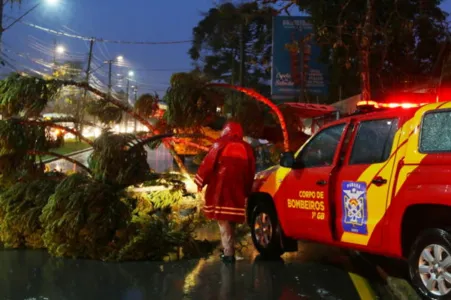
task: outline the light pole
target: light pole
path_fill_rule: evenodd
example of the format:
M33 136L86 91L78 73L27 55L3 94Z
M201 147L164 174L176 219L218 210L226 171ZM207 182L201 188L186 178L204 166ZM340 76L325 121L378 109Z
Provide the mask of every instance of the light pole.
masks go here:
M129 97L130 99L129 95L130 83L130 79L133 78L134 74L134 72L133 71L129 71L128 74L127 78L125 79L127 79L126 90L127 97L126 101L128 105L129 103Z
M128 73L128 76L126 77L127 81L126 88L126 103L127 107L130 103L129 101L130 95L130 77L131 79L134 75L134 72L130 70ZM128 128L128 115L129 114L125 113L124 118L124 122L125 132L127 132Z
M57 71L56 70L57 55L62 55L64 54L66 50L64 46L60 45L57 45L57 43L55 39L54 41L53 58L53 72Z
M138 86L134 85L136 86L132 86L133 89L134 87L134 104L136 104L137 100L137 96ZM134 133L136 133L137 129L137 121L138 120L134 119Z
M108 81L108 94L109 98L111 96L112 88L112 67L113 63L121 63L124 59L124 57L123 56L119 56L114 59L103 62L109 64Z

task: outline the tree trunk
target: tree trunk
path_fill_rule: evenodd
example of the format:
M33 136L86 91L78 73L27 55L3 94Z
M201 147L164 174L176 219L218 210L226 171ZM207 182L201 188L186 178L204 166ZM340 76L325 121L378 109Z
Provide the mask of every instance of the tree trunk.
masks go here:
M373 26L374 4L374 0L366 0L366 12L365 19L362 31L359 42L360 69L361 87L362 100L370 100L371 98L370 66L371 40L372 40Z
M364 49L366 50L361 49L363 50L360 50L360 65L361 71L360 69L361 87L361 96L362 100L371 100L371 93L370 76L369 55L369 49Z

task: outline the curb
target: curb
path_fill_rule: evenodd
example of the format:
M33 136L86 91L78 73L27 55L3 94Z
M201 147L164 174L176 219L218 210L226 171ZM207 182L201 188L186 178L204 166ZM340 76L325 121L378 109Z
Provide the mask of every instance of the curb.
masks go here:
M402 278L394 277L390 276L380 265L371 261L359 252L355 251L352 253L364 261L369 265L375 268L377 274L384 284L387 291L390 295L390 298L394 299L403 300L421 300L421 299L413 288L408 281Z
M87 152L92 150L92 147L73 152L70 153L65 155L65 156L70 157ZM61 159L61 158L56 157L54 158L53 158L42 161L43 164L48 164Z

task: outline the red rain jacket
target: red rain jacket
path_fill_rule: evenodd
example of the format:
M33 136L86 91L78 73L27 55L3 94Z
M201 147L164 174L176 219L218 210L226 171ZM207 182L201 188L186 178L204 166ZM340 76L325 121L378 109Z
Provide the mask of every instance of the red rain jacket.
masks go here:
M225 220L240 223L245 222L245 200L251 191L252 186L255 173L255 161L253 150L250 145L243 140L243 132L240 124L233 122L229 122L225 126L221 136L213 145L200 166L195 179L197 186L201 188L208 184L205 198L206 202L204 208L204 212L207 218L219 220Z

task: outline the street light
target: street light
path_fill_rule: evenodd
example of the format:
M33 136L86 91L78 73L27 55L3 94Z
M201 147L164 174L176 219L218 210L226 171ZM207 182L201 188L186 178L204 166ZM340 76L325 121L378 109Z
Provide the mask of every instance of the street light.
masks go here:
M44 2L39 2L25 12L11 23L3 28L0 33L0 40L1 38L1 32L4 32L9 29L13 26L19 22L29 14L41 5ZM45 4L46 3L50 5L56 5L58 4L60 0L45 0ZM4 5L9 1L4 2L4 1L0 3L0 5ZM2 17L0 14L0 18Z
M60 54L64 54L66 50L64 46L60 45L56 47L56 53Z
M134 76L134 72L133 71L129 71L128 74L129 77L133 77Z
M46 0L47 3L51 5L56 5L61 1L57 0Z
M115 59L119 62L121 62L125 59L124 58L123 56L119 56Z

